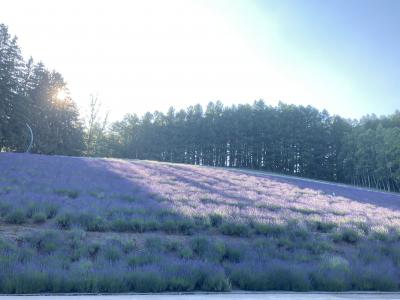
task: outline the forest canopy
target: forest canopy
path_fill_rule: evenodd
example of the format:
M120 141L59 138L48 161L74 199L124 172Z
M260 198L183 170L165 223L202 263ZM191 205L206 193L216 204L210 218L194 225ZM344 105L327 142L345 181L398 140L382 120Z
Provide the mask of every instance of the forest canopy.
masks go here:
M83 120L74 102L69 95L67 85L60 73L48 70L42 63L36 63L31 59L24 61L16 37L10 36L7 26L0 24L0 151L25 151L29 142L28 123L35 135L32 153L97 156L144 159L212 166L256 169L376 188L391 191L400 191L400 111L388 116L377 117L371 114L358 120L348 120L310 106L300 106L281 103L276 106L269 105L262 100L249 104L225 106L220 102L211 102L204 108L199 104L176 111L172 106L167 113L157 112L142 115L128 114L121 120L108 125L106 119L100 121L95 98L91 103L91 113L88 120Z
M35 134L35 138L32 151L35 153L54 154L80 155L84 149L83 136L83 128L76 105L68 95L66 84L62 76L58 72L50 71L41 63L35 63L32 58L27 61L24 60L17 42L17 38L10 35L6 26L0 23L0 149L8 151L23 151L27 146L29 132L25 124L29 124ZM66 92L62 100L58 97L61 92Z

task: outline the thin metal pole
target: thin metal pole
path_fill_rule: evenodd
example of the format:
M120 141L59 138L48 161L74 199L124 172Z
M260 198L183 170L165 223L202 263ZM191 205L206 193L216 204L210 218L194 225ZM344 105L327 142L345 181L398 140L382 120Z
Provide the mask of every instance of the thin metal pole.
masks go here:
M31 128L27 122L26 125L28 127L30 134L30 143L26 151L26 153L29 153L32 147L33 143L33 132Z

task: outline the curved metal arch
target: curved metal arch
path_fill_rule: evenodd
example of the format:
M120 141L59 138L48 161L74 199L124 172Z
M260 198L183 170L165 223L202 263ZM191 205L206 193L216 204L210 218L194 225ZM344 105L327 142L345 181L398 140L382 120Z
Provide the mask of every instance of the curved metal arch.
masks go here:
M33 138L34 140L33 132L31 128L27 122L26 125L28 127L30 134L30 142L28 147L26 151L25 152L25 153L29 153L33 145Z

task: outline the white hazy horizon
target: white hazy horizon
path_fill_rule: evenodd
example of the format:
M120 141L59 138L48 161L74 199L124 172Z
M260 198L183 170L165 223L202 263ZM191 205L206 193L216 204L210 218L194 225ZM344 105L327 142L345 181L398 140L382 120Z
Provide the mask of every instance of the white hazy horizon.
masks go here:
M303 26L305 30L312 30L313 23L307 27L303 24L308 15L295 17L295 7L290 6L291 2L265 1L186 1L182 0L164 1L94 1L15 0L2 2L0 21L7 25L11 34L17 36L24 56L30 57L61 73L67 82L72 97L82 111L86 108L92 94L98 97L103 104L103 109L111 111L111 120L120 119L126 113L136 113L140 115L148 111L166 111L171 105L178 109L198 103L204 105L211 101L221 100L225 105L249 103L262 98L268 104L276 105L279 101L296 104L309 105L351 118L357 118L368 113L385 114L393 112L397 105L398 94L385 95L387 102L384 106L379 96L386 86L378 86L371 92L371 78L349 71L349 65L333 53L325 53L322 40L312 41L313 32L295 32L296 26ZM353 49L343 48L339 40L338 45L341 55L354 60Z

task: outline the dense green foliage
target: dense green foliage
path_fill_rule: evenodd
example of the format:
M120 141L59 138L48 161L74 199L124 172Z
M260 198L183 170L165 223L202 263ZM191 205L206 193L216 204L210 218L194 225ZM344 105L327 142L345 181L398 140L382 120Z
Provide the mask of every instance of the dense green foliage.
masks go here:
M101 156L146 159L202 165L256 169L366 186L391 191L400 191L400 112L386 117L367 116L358 121L350 121L310 107L280 104L276 107L268 106L262 101L257 101L252 105L224 107L221 102L209 103L205 110L199 105L191 106L184 110L176 111L171 107L167 114L159 112L147 113L141 118L134 114L127 114L123 120L113 123L107 131L107 116L102 121L99 115L99 101L92 97L86 130L84 130L74 103L69 97L61 101L56 96L58 91L66 90L66 84L59 73L49 71L40 63L35 65L32 60L24 62L15 38L10 37L6 26L0 24L0 150L24 151L28 144L27 122L33 129L35 137L32 152L50 154Z
M66 84L59 73L47 70L42 63L34 63L32 59L26 62L22 56L15 37L11 37L6 26L0 24L0 150L13 150L22 151L26 149L29 144L29 133L27 124L32 127L35 137L32 151L37 153L79 155L83 149L83 129L79 119L79 113L74 103L68 96L61 100L57 98L57 94L62 91L67 92Z
M281 103L276 107L269 106L260 100L251 105L224 107L220 102L208 104L205 113L200 105L192 106L176 113L172 107L166 115L159 112L145 114L142 118L128 114L122 121L114 123L108 136L109 151L108 155L127 158L146 159L203 165L257 169L366 186L392 191L399 191L400 185L400 112L390 116L378 118L373 115L365 117L358 121L350 121L337 116L331 116L325 111L321 112L312 107L289 105Z

